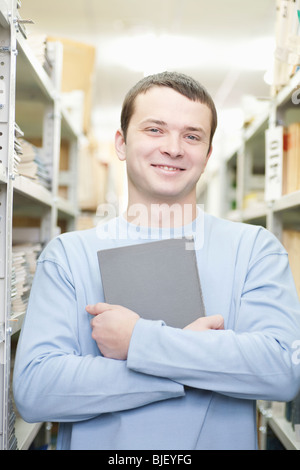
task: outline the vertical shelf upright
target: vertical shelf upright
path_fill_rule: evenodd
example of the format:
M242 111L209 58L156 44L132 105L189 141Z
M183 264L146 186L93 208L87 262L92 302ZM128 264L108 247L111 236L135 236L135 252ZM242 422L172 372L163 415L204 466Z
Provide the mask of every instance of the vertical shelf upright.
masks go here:
M28 242L26 238L15 237L18 230L31 234L31 220L38 221L38 242L42 248L60 231L60 225L69 229L74 229L77 212L77 200L76 193L78 140L79 136L70 123L67 114L61 104L60 88L62 68L62 45L58 42L50 44L48 52L52 66L50 72L46 71L27 43L18 9L20 5L18 0L0 0L0 450L29 448L34 438L41 428L43 423L26 423L17 414L13 404L11 386L14 348L26 313L26 307L20 312L12 308L13 251L18 243ZM15 123L24 133L24 139L38 140L45 165L50 170L50 187L45 186L37 179L33 179L20 174L15 158ZM64 174L60 175L60 158L62 137L68 144L70 149L70 167ZM58 189L63 180L69 184L69 198L58 197Z
M0 1L0 166L0 281L0 388L1 403L0 418L0 450L9 448L9 438L8 434L9 424L9 409L8 405L10 392L10 317L10 293L11 265L10 261L11 253L12 229L13 180L14 124L16 68L16 33L14 23L16 5L13 0Z
M52 43L51 57L52 61L55 65L51 78L54 86L54 99L46 108L44 115L43 126L43 139L42 144L45 157L49 162L50 174L52 182L51 193L52 191L53 204L48 214L49 219L44 217L43 224L46 224L46 227L42 226L43 239L43 243L47 243L52 238L56 235L57 227L58 208L57 203L58 182L61 135L61 112L59 96L62 70L62 45L58 43Z

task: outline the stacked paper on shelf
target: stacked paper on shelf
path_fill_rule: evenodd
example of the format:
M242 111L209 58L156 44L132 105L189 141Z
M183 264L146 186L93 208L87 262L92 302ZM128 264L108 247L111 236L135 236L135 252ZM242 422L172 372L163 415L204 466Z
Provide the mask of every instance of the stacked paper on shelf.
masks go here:
M35 162L35 147L25 140L20 138L19 142L21 146L20 154L20 162L17 168L18 173L21 175L26 176L33 179L37 179L37 165Z
M21 137L18 141L18 154L19 162L16 168L18 174L22 175L37 181L39 183L48 189L51 189L51 177L49 168L47 163L43 154L43 150L30 143Z
M51 182L52 180L48 166L44 158L42 150L36 148L37 152L36 151L35 162L37 165L37 179L40 184L46 188L50 190L51 188Z
M9 397L8 410L8 450L17 450L18 448L18 444L17 439L15 434L15 430L16 414L14 409L13 402L11 396Z
M17 254L13 253L12 263L13 261L12 272L11 301L11 311L12 315L18 314L25 313L30 289L30 279L28 267L25 260L24 253Z
M43 67L49 76L51 76L53 65L51 59L49 55L47 38L46 35L41 34L35 34L29 33L27 39L28 43L35 56Z
M19 163L20 165L22 151L22 147L19 139L23 137L25 135L24 134L16 122L14 125L14 153L13 172L17 174Z
M41 249L41 244L23 244L13 246L12 255L12 265L11 288L11 314L14 315L25 313L27 306L31 286L36 266L36 261Z
M283 86L287 84L290 78L300 65L300 31L299 20L300 0L277 0L276 13L276 43L275 56L274 79L274 86L276 92Z

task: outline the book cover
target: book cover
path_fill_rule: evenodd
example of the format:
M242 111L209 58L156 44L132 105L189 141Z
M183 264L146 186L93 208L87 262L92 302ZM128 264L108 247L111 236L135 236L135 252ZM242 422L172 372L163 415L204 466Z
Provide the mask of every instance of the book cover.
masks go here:
M183 238L147 242L139 244L97 251L105 298L106 303L124 306L138 313L142 318L154 320L163 320L168 326L182 328L205 314L205 310L198 271L195 249L191 249L191 241Z

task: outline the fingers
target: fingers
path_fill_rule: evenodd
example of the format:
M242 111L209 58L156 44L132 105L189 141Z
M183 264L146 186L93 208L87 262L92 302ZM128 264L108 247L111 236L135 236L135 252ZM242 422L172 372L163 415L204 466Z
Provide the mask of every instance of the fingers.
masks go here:
M86 306L86 310L89 314L93 315L97 315L109 310L112 310L113 306L109 304L100 302L98 302L98 303Z
M94 305L88 305L86 308L87 312L92 314L93 316L90 322L92 329L92 337L96 342L99 349L103 355L108 358L125 360L127 357L128 350L131 337L135 324L139 318L138 314L124 307L116 305L111 305L103 303L98 303Z
M185 327L184 329L189 330L197 331L218 330L223 330L224 328L224 320L222 316L220 315L215 315L211 316L201 317L196 320Z
M224 329L224 318L220 315L214 315L210 317L206 317L209 319L209 326L212 330L213 329L219 330Z

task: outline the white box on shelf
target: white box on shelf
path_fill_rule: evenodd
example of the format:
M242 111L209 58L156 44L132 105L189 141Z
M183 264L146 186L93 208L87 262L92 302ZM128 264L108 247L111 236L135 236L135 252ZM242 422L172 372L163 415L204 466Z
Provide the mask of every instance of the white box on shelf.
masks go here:
M282 194L282 179L283 157L283 126L278 126L267 129L265 133L265 150L266 154L265 159L265 201L268 202L276 200L280 198Z

